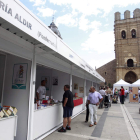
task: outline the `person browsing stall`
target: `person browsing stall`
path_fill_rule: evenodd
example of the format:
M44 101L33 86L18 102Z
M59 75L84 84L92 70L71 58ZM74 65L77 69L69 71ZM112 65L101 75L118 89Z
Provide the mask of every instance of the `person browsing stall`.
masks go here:
M103 99L99 106L99 108L103 108L105 96L106 92L102 89L104 88L102 86L100 91L99 89L99 93L102 95Z
M88 97L88 101L90 114L90 119L91 123L90 123L89 127L93 127L92 126L97 124L97 106L102 102L103 98L99 92L95 91L95 87L92 86L90 89L91 92Z
M37 100L39 100L43 99L43 95L46 95L46 89L45 84L46 84L45 80L42 80L41 82L41 86L39 86L36 93L37 97Z
M86 118L85 122L88 122L89 116L89 108L88 99L86 102ZM90 93L90 89L88 94L89 96Z
M70 90L70 86L69 85L65 85L64 88L65 93L63 95L62 106L63 104L63 127L59 130L57 131L60 132L66 132L66 128L68 130L71 130L71 126L70 128L71 122L71 118L73 111L74 105L73 98L73 94ZM68 125L67 123L68 121Z

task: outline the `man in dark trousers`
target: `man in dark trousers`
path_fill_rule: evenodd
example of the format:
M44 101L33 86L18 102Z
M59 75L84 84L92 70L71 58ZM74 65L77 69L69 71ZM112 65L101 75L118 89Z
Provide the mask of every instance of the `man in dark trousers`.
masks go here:
M89 116L89 108L88 99L86 102L86 118L85 122L88 122ZM89 96L90 93L90 89L88 94Z
M73 94L70 90L70 86L69 85L65 85L64 88L65 93L63 95L62 106L63 104L63 127L59 130L57 131L60 132L66 132L66 130L71 130L71 126L70 128L71 122L71 118L74 106L73 99ZM68 121L68 125L67 123Z
M124 96L125 92L124 94L124 89L122 85L121 87L121 104L124 104Z

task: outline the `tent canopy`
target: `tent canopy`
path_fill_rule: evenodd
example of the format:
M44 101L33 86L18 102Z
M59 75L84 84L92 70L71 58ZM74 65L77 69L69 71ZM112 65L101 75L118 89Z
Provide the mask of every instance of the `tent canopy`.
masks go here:
M137 81L132 84L132 87L140 87L140 79L137 80Z
M120 80L114 84L113 83L113 87L124 86L129 86L130 88L131 84L128 83L121 79L122 80Z

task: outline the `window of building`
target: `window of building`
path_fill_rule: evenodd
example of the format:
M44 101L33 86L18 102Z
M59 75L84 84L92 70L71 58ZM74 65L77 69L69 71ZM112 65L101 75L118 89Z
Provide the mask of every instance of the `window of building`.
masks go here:
M136 38L136 30L134 28L131 32L132 38Z
M107 75L106 71L105 74L106 75Z
M132 59L128 59L127 62L127 66L129 67L133 67L134 66L133 61Z
M126 32L123 30L121 33L122 38L125 39L126 37Z

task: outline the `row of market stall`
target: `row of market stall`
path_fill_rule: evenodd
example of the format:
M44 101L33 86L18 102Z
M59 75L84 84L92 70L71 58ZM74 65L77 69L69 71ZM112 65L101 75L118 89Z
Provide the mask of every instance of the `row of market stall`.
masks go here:
M117 88L119 90L120 90L122 85L124 89L124 90L128 90L129 94L129 102L137 102L138 103L139 102L139 98L138 91L140 88L140 79L139 79L135 82L131 84L126 82L125 81L121 79L122 80L120 80L113 85L113 91L114 93L114 89Z
M17 0L1 0L0 3L0 107L8 106L8 109L16 107L17 109L17 114L6 117L0 118L0 140L41 140L62 125L63 111L61 102L64 91L63 89L64 85L69 84L70 88L74 95L76 95L79 97L74 98L75 105L72 118L76 117L79 114L84 111L87 96L90 86L94 85L98 91L100 82L105 82L104 78L101 76L91 67L64 43L64 41L60 38L50 29L28 10L22 3ZM41 83L42 80L45 80L45 86L46 90L45 94L44 99L40 101L36 104L36 92ZM7 110L8 113L12 112L12 110Z

